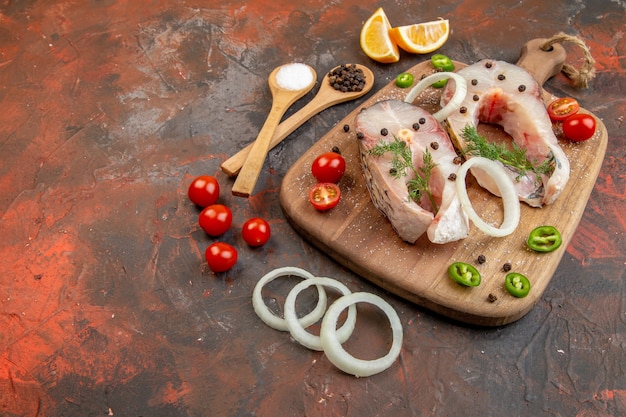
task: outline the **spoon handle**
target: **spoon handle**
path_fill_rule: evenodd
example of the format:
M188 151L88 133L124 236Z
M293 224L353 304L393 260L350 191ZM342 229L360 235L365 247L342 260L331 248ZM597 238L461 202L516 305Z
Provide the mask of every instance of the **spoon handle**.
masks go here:
M321 111L338 103L337 101L327 101L318 95L314 99L288 118L279 124L275 131L270 143L270 149L274 147L278 144L310 118ZM222 171L231 177L237 176L252 148L254 143L251 143L232 156L227 160L221 164ZM345 101L353 98L348 96Z
M275 100L272 106L269 114L259 134L253 143L234 184L232 188L232 194L236 196L245 197L249 197L253 190L270 148L270 143L276 128L286 110L287 106L282 102Z

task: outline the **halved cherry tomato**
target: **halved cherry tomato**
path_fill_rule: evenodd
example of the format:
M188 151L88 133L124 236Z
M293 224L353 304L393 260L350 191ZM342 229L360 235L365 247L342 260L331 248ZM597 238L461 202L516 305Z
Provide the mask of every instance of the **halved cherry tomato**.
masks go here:
M206 248L205 255L209 268L214 272L223 272L232 268L236 263L238 256L237 250L232 246L223 242L215 242Z
M579 113L569 117L563 121L563 134L570 140L576 142L580 142L588 140L594 135L596 127L596 122L594 117L588 114L583 113Z
M219 204L214 204L203 209L199 216L199 222L200 226L208 235L216 237L225 233L230 227L232 223L232 218L233 218L231 210L226 206Z
M341 178L345 172L346 164L344 159L338 152L327 152L320 155L314 160L311 167L313 176L320 182L324 182L337 183Z
M339 187L334 183L324 182L326 183L319 183L312 187L309 193L309 201L317 210L322 211L328 210L336 206L340 200L341 192Z
M568 117L575 114L579 111L580 107L578 102L572 98L567 97L563 98L559 98L553 101L548 105L547 109L549 116L552 121L563 121Z
M219 183L216 178L208 175L202 175L193 180L188 189L188 197L193 203L201 207L206 207L216 203L219 197L220 191Z
M242 228L242 236L244 240L248 245L253 246L261 246L269 240L271 232L269 223L265 220L259 217L255 217L250 219L245 222Z

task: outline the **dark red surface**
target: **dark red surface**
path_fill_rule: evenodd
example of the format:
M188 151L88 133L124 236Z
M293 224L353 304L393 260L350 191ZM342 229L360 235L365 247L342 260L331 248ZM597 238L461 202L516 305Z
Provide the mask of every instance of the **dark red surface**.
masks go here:
M255 1L0 1L0 232L0 416L504 416L626 416L625 176L626 50L624 39L626 7L622 1L477 0L412 2L259 0ZM454 31L440 52L467 63L488 57L516 62L523 43L532 38L547 38L563 30L585 39L597 61L597 76L588 90L573 89L562 74L549 81L546 89L559 96L573 96L605 122L610 138L604 164L582 221L553 280L538 305L522 320L502 328L482 329L456 324L386 293L344 269L299 237L284 219L277 198L282 176L306 149L358 105L358 101L336 106L313 118L271 153L250 200L230 196L232 181L220 172L219 164L252 140L260 129L271 105L266 76L279 64L296 61L313 65L319 76L337 64L355 62L370 66L377 76L374 91L428 56L403 55L399 64L383 65L370 61L359 49L358 37L362 22L381 4L395 26L447 17ZM251 292L258 278L270 269L287 265L303 267L316 275L336 277L353 290L378 292L398 310L406 334L400 358L388 371L360 380L338 371L322 354L300 347L286 334L269 329L252 313ZM202 255L212 241L197 225L198 209L187 200L186 189L193 176L215 174L224 189L220 201L233 209L234 227L220 239L239 247L239 263L229 273L211 274ZM246 218L261 215L272 223L272 240L260 248L247 247L238 233ZM359 327L350 343L369 354L383 352L390 335L375 327ZM567 47L574 66L582 57L575 47ZM310 92L289 114L313 96Z

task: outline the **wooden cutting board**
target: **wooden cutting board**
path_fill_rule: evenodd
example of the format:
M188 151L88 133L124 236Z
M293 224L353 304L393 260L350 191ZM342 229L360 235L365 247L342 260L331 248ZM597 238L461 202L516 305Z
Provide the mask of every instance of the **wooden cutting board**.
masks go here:
M373 206L365 184L359 158L354 120L360 110L379 101L393 98L403 100L410 89L400 89L392 81L337 124L294 164L283 179L280 194L280 203L286 218L303 237L355 273L387 290L428 309L458 321L483 326L499 326L518 320L532 309L548 285L581 218L599 172L607 145L607 130L596 116L597 130L593 138L581 144L559 140L571 163L571 176L566 188L554 204L543 208L533 208L521 203L521 221L515 233L503 238L490 238L472 224L469 237L461 241L441 245L430 243L425 234L414 244L407 244L398 237L386 217ZM308 201L308 191L316 182L310 171L311 164L316 156L337 146L347 162L346 172L339 183L342 193L340 204L328 212L317 212ZM530 71L541 84L560 71L565 58L565 51L557 45L553 52L537 50L538 40L534 40L525 45L518 64ZM499 224L502 218L501 200L484 190L468 174L468 193L475 209L486 221ZM532 229L541 225L554 225L561 231L563 239L562 247L551 253L538 254L526 248L526 239ZM461 287L447 276L447 266L456 261L471 263L479 269L483 278L480 287ZM533 285L528 297L518 299L508 294L504 287L505 273L502 266L510 262L513 271L526 275ZM430 89L417 99L423 107L433 112L438 109L440 90ZM429 60L408 69L417 79L434 71ZM479 124L479 131L485 135L507 135L499 127ZM555 98L544 90L544 100L548 102ZM487 258L483 265L476 262L480 254ZM345 133L343 125L350 125L350 130ZM457 62L456 68L464 66Z

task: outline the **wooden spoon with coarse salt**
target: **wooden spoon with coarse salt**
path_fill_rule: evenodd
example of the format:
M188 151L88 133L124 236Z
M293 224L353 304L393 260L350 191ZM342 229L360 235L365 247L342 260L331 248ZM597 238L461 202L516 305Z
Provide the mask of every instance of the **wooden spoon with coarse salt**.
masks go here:
M271 140L278 125L285 112L292 104L311 90L316 81L316 74L313 68L305 64L293 63L280 66L273 70L268 79L269 85L273 100L270 112L259 134L253 144L244 162L240 172L232 188L232 195L243 197L249 197L253 191L270 147Z
M279 124L275 131L270 143L270 149L273 148L314 115L334 105L352 100L367 94L372 88L374 84L374 75L371 70L364 66L355 63L356 68L362 71L365 78L365 83L364 88L360 91L343 92L335 89L331 84L329 79L331 70L325 76L321 82L319 90L314 98L297 112ZM250 144L221 164L222 171L231 177L237 176L253 145L254 144Z

